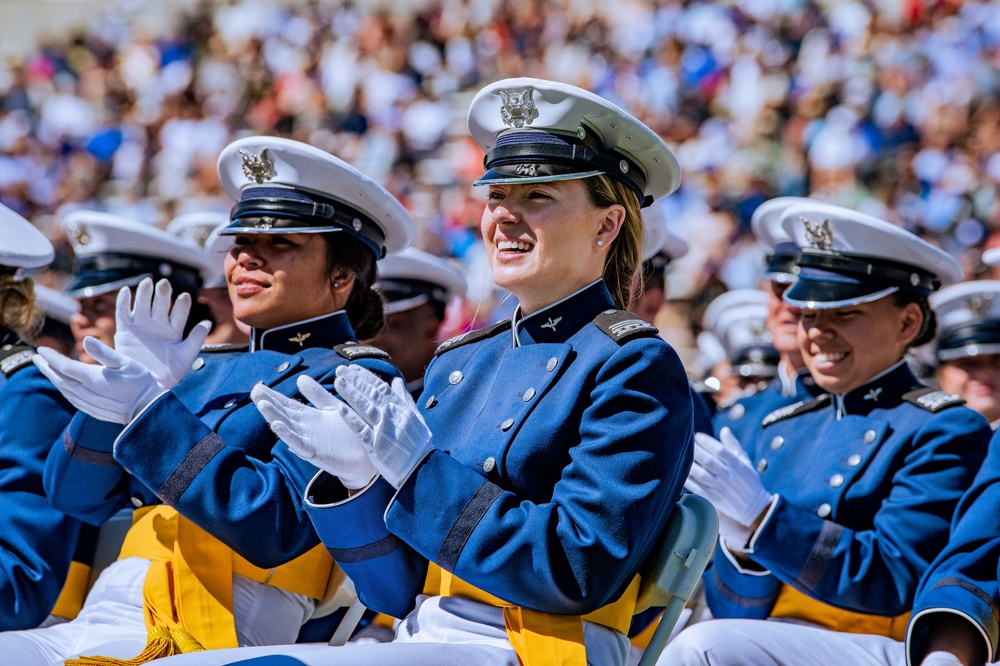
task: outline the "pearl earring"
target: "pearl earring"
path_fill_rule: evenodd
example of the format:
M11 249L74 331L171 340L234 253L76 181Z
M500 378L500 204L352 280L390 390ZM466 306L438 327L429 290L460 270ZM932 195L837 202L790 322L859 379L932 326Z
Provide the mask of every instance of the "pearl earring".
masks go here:
M603 247L604 243L603 240L598 240L597 242L597 246L599 247Z

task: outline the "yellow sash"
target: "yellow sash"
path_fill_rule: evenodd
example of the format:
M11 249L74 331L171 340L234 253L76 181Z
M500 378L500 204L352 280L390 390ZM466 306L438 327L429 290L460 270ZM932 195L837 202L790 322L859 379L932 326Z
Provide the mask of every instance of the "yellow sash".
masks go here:
M232 605L232 578L235 573L259 582L318 599L323 599L330 577L336 569L332 559L321 544L282 566L269 569L256 567L213 536L167 505L139 508L133 513L133 523L124 540L119 558L136 557L152 560L143 588L145 622L151 641L145 652L134 660L110 661L102 657L87 657L66 662L78 665L138 663L180 652L236 647L237 641ZM156 641L163 641L164 645L151 649Z
M831 630L849 633L860 633L887 636L899 641L904 640L910 612L894 617L889 617L857 613L837 608L811 598L787 585L783 585L771 614L772 618L789 618L807 621Z
M71 561L64 585L51 611L52 615L69 620L74 619L79 613L82 608L87 592L91 567L80 562Z
M518 656L522 666L587 666L582 621L594 622L627 634L638 596L640 578L636 576L619 599L591 613L581 616L557 615L515 606L464 581L436 565L430 563L423 593L432 596L456 596L502 608L508 637Z

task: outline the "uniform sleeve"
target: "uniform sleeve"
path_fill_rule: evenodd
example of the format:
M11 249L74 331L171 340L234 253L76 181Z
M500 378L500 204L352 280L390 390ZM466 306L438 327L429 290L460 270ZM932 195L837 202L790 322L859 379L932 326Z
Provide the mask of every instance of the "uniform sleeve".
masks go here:
M231 416L228 431L246 441L227 443L224 438L228 430L222 427L216 433L190 411L174 393L168 392L160 397L128 425L115 444L114 457L142 483L154 490L159 498L230 547L258 567L268 568L280 565L302 554L320 542L301 502L305 491L317 468L294 455L284 443L274 437L263 418L249 400ZM289 395L298 395L294 375L274 387ZM316 380L333 392L334 377L332 365ZM383 374L396 375L386 363L367 363Z
M439 449L434 450L397 493L386 514L386 527L425 557L469 583L514 604L552 613L583 614L600 607L619 596L647 556L678 496L692 460L692 406L688 382L675 353L659 339L639 339L620 347L598 370L582 418L579 443L569 449L569 461L546 503L534 503L498 486Z
M749 571L739 565L730 551L720 542L712 561L703 576L702 580L708 606L715 618L765 619L769 617L782 586L781 581L768 571Z
M111 454L115 438L122 432L122 426L97 420L81 412L77 412L62 431L55 437L45 465L44 486L50 502L57 509L93 525L100 525L129 502L128 475Z
M1000 512L1000 438L994 436L985 462L973 485L963 497L956 511L948 544L934 562L922 580L915 599L913 619L908 631L907 644L911 654L918 651L933 629L935 617L940 612L958 613L978 627L988 648L990 663L996 658L1000 628L1000 593L998 589L998 563L1000 559L1000 528L997 523Z
M872 529L859 530L819 517L816 513L779 498L772 513L751 540L750 557L786 583L820 601L852 611L892 616L910 611L920 577L948 541L949 523L954 507L974 477L984 457L990 433L984 418L965 408L951 408L934 416L916 434L893 478L891 488L874 517Z
M80 529L80 523L52 507L45 495L42 480L45 460L53 443L70 419L73 410L49 381L32 365L17 371L0 390L0 494L3 498L3 509L0 513L0 531L3 546L0 550L0 631L35 628L49 613L64 583Z

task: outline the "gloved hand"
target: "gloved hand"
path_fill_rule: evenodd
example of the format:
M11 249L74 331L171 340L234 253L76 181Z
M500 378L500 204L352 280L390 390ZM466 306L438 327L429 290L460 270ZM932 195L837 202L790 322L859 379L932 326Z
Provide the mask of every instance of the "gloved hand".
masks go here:
M211 329L211 321L200 321L184 339L183 333L192 305L191 295L183 292L170 307L172 291L169 281L162 279L155 286L155 298L152 278L144 278L136 289L135 301L131 304L131 290L124 286L119 292L116 307L116 329L114 344L116 350L147 368L163 390L172 389L189 371Z
M922 661L920 666L965 666L955 655L948 652L942 651L936 651L927 655Z
M684 487L690 491L703 496L713 504L720 516L724 515L745 528L751 528L772 500L774 496L765 489L741 444L727 427L720 431L720 441L704 433L695 433L694 462Z
M731 552L744 552L748 541L752 535L752 531L750 527L742 525L726 515L718 512L719 524L719 536Z
M356 412L366 427L359 429L358 433L367 448L372 461L384 478L398 489L432 448L430 432L401 378L394 379L391 386L371 372L357 365L346 365L337 367L335 385L336 390ZM349 425L356 426L356 421L348 421Z
M40 347L33 360L36 366L77 409L99 420L125 425L163 392L153 375L139 363L109 347L93 337L87 336L83 343L84 351L97 361L98 365L86 364L66 357L50 348Z
M276 435L300 458L339 478L347 489L362 489L378 474L357 431L366 426L352 410L311 377L300 375L296 382L301 394L315 406L309 407L262 384L255 386L251 392L251 398ZM352 426L346 422L351 419L357 422Z

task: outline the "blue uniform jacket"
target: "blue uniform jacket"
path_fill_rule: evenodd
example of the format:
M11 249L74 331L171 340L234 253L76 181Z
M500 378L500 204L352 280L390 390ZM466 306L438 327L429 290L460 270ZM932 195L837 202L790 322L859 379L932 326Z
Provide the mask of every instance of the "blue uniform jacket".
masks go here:
M783 582L819 601L850 611L892 617L910 611L919 578L947 542L949 521L959 498L972 480L984 456L991 432L983 416L963 406L957 396L921 387L904 362L866 384L842 396L824 395L812 401L784 407L765 418L753 439L743 442L767 490L781 495L752 539L750 557L763 571L740 570L725 552L718 553L704 579L708 603L715 617L767 618Z
M217 355L217 361L204 354L194 361L193 370L174 389L160 396L125 428L77 414L48 459L44 482L54 505L86 521L98 525L131 501L135 507L165 502L259 567L275 567L307 551L319 541L302 507L302 494L316 468L291 453L274 435L248 396L259 381L288 396L297 396L296 377L307 373L332 391L335 367L355 361L387 378L398 376L397 370L383 360L364 356L387 356L375 348L352 345L355 337L345 313L339 313L255 334L254 352Z
M912 654L921 650L926 631L933 621L935 611L958 612L977 625L984 636L984 645L988 647L988 663L996 660L1000 630L1000 591L998 585L1000 554L1000 435L994 435L985 461L972 486L963 497L956 510L948 544L935 560L921 581L914 604L914 614L908 632L907 644Z
M74 409L30 361L35 351L23 342L4 346L0 356L0 497L3 508L0 516L0 631L34 628L46 618L62 589L76 545L81 523L52 507L45 495L42 480L44 464L52 444L72 417Z
M737 400L727 408L720 408L713 418L713 426L716 437L723 427L728 427L741 442L748 441L753 438L761 422L768 414L782 407L802 401L807 401L824 393L817 386L807 371L803 370L795 377L790 386L786 387L780 377L773 380L762 390L749 396ZM779 373L784 371L779 365Z
M382 479L348 501L327 476L322 475L310 486L309 512L323 541L354 582L368 607L402 618L411 608L423 585L428 559L473 585L516 605L553 613L584 614L616 599L638 570L678 497L692 457L692 405L688 383L677 355L648 324L615 308L602 281L518 322L515 336L509 321L447 341L429 367L419 407L433 433L434 448L396 493Z

